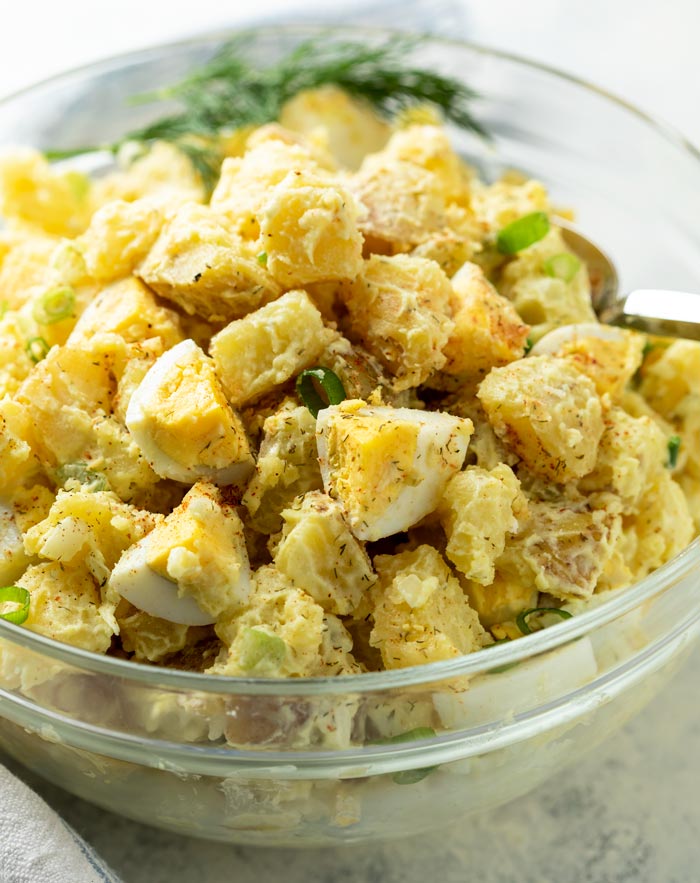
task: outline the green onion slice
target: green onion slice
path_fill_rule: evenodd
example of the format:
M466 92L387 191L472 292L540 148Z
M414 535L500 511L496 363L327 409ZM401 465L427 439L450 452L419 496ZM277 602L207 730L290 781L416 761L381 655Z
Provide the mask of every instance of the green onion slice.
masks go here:
M538 608L531 608L521 612L516 619L516 623L521 632L525 635L534 633L528 621L531 616L535 616L539 619L546 615L550 615L564 619L571 618L572 614L565 610L558 608L544 607ZM547 627L543 622L541 628ZM534 629L535 632L541 629Z
M549 232L550 226L549 218L545 212L534 212L520 218L503 228L498 234L496 244L499 252L506 255L513 255L541 240Z
M49 352L50 347L43 337L33 337L28 340L25 348L29 357L35 364L43 360Z
M340 404L346 397L345 389L339 377L329 369L320 366L304 370L298 377L296 383L296 390L305 405L315 418L319 411L331 405Z
M74 310L76 297L75 292L70 286L63 286L51 290L42 295L34 304L32 314L36 322L43 325L48 325L56 323L72 316Z
M438 768L438 766L431 766L423 768L398 771L392 775L392 779L396 785L407 785L414 784L421 781Z
M262 266L267 266L268 256L266 251L261 251L256 255L256 259L258 263Z
M11 603L18 605L16 609L5 612L0 612L0 619L19 625L25 622L29 615L30 601L30 594L28 590L22 587L13 585L0 588L0 604Z
M681 445L681 437L678 435L673 435L668 440L668 454L667 467L673 470L676 466L678 461L678 456Z
M81 485L83 490L94 492L109 490L108 483L106 477L101 473L91 469L84 462L74 462L59 466L56 471L56 476L57 484L64 486L70 480L76 481Z
M581 266L581 261L571 253L564 252L555 255L546 260L543 265L545 273L549 276L560 279L566 282L571 282L578 272Z
M524 355L527 355L530 351L534 345L534 342L531 337L527 337L524 347Z
M287 654L287 646L284 640L278 636L255 627L250 627L244 630L239 651L239 655L241 666L248 671L255 668L263 661L274 665L278 665L283 662Z

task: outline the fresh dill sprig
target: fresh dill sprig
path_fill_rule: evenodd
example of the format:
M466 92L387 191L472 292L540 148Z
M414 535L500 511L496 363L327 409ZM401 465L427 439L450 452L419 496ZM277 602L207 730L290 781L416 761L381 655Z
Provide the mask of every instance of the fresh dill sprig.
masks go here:
M136 97L138 103L176 100L181 110L131 132L112 144L59 151L45 151L48 159L63 159L98 150L107 150L115 154L127 143L148 144L158 140L170 142L188 156L209 190L216 183L222 159L219 137L238 128L263 124L277 119L285 102L300 92L328 84L336 85L355 97L366 101L383 116L389 118L409 107L428 104L441 112L445 119L487 138L487 133L468 109L476 94L463 83L425 68L412 66L405 61L421 38L395 35L379 45L369 46L361 43L320 37L304 42L271 67L256 69L245 58L245 36L239 36L226 43L212 59L176 85Z

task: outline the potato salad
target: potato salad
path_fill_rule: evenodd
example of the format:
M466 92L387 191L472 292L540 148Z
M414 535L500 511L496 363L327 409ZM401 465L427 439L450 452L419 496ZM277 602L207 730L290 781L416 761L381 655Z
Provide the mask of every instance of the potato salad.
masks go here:
M185 154L164 141L92 178L27 148L0 158L0 425L0 616L23 628L79 648L132 661L227 676L310 677L397 669L456 657L550 626L642 578L680 552L700 529L700 344L601 326L592 310L588 269L568 247L557 222L568 213L551 205L543 184L513 172L487 184L458 156L438 118L409 112L390 125L335 86L302 92L284 105L278 122L236 131L226 140L220 177L210 192Z

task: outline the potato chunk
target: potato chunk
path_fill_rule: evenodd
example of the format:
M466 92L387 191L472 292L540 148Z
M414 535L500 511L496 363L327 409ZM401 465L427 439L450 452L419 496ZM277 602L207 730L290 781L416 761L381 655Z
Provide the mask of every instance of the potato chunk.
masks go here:
M151 202L144 200L129 202L115 200L102 207L93 215L88 228L79 240L79 244L87 271L92 278L101 282L109 282L130 275L136 266L145 256L157 238L163 222L163 213Z
M348 311L348 329L351 337L360 341L394 376L394 388L398 391L419 385L435 370L442 368L446 360L442 352L454 328L450 313L451 286L447 277L435 262L422 258L399 255L392 257L373 256L368 260L361 276L344 290L343 298Z
M138 279L131 277L106 287L89 305L78 320L68 340L68 344L79 346L81 341L88 340L97 334L115 334L128 343L140 343L145 340L160 337L165 348L171 348L183 338L178 316L174 312L159 305L151 291Z
M342 503L355 536L363 540L376 540L401 531L415 524L437 507L448 481L462 467L472 429L471 421L441 413L420 411L415 409L368 406L361 400L349 400L322 410L317 418L317 441L320 465L326 491Z
M493 369L481 383L477 394L497 435L521 458L530 470L541 477L562 483L581 477L592 469L596 460L598 445L604 429L601 401L591 380L579 371L566 359L544 356L534 356L514 362L507 366Z
M346 523L341 505L323 493L316 491L308 493L295 505L282 513L284 521L282 537L275 553L274 562L279 571L287 576L294 585L305 590L328 612L343 615L351 614L356 610L366 592L376 580L369 558L362 545L355 539Z
M478 614L480 622L487 628L504 623L514 622L517 616L525 610L538 606L539 593L529 580L523 582L513 575L496 572L493 581L486 586L473 581L466 584L465 589L471 605Z
M137 275L161 296L174 302L190 315L196 314L211 322L228 321L244 316L279 296L282 290L256 258L253 248L230 230L224 218L207 207L195 204L183 205L164 227L157 241L137 271Z
M505 365L522 357L530 326L523 323L511 303L499 294L488 281L480 267L472 263L466 263L452 278L451 308L455 326L443 351L447 361L443 368L446 373L467 375L474 378L483 377L492 367Z
M510 468L503 463L489 471L473 466L454 476L447 485L440 507L440 518L448 539L446 554L464 576L483 585L489 585L494 579L496 559L503 553L507 535L518 531L518 523L514 509L523 510L526 501L520 491L520 483Z
M611 508L590 509L585 503L567 505L564 501L551 502L529 501L528 516L517 534L507 539L505 550L496 567L505 574L512 574L524 583L530 583L541 591L563 599L574 597L587 598L593 593L599 579L615 550L622 525L616 498L611 497Z
M322 280L354 279L362 269L362 238L357 226L359 209L352 194L337 183L332 183L320 177L297 171L288 174L271 192L260 215L260 241L267 256L267 267L271 275L286 289Z
M304 291L292 291L250 315L229 324L212 339L210 351L230 402L235 407L245 404L269 392L312 365L334 334L324 327L322 316Z
M102 601L94 580L86 566L80 564L72 567L55 561L29 566L16 583L29 591L31 598L29 615L23 627L58 641L98 653L104 653L108 650L116 630L112 604Z
M461 587L436 549L423 544L415 550L394 555L377 556L374 563L380 580L372 592L377 601L373 614L374 625L369 643L380 650L385 669L393 669L448 659L477 650L484 644L485 632Z

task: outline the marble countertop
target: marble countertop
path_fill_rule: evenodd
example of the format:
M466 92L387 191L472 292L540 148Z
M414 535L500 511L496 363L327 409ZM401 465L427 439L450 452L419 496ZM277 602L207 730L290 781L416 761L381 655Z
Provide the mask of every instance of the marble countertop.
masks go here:
M225 880L247 883L279 879L289 883L417 883L437 878L446 883L477 879L481 883L696 883L700 878L700 707L696 699L700 670L700 645L679 675L651 705L593 755L530 794L501 809L468 820L452 830L399 843L294 852L250 849L195 841L139 825L90 806L9 764L57 809L129 883L218 883ZM700 33L700 4L695 0L671 0L666 4L640 3L636 0L528 0L499 0L498 4L462 0L463 37L539 59L599 83L675 125L700 145L700 60L690 35ZM36 4L18 4L3 24L3 54L0 58L0 91L7 92L60 69L115 52L229 24L249 5L200 0L195 4L174 4L150 0L148 16L141 16L142 0L101 5L98 17L92 0L68 0L42 8L42 29L35 29ZM289 0L261 0L254 7L288 13ZM305 9L321 9L320 0L305 0ZM335 7L333 0L324 0L323 8Z

